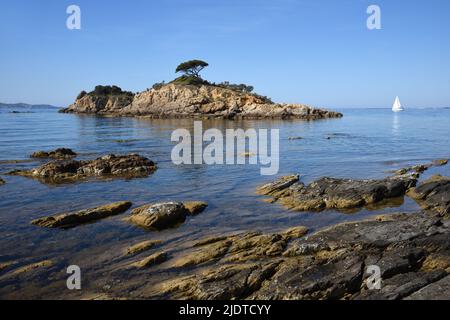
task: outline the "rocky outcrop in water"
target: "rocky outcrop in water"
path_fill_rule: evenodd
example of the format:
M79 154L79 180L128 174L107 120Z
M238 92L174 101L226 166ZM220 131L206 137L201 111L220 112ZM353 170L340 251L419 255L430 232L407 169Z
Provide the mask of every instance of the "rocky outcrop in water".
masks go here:
M46 183L58 183L71 182L93 177L99 178L118 177L128 178L145 177L152 173L156 170L156 164L152 161L146 158L136 154L124 155L111 155L101 157L94 160L85 160L53 161L45 164L35 169L29 170L17 170L9 173L11 174L34 178L38 179Z
M64 159L70 159L77 156L77 155L73 150L66 148L58 148L58 149L50 151L37 151L30 155L31 158L46 158L59 159L57 160Z
M414 199L426 210L431 210L442 216L449 215L450 213L450 178L437 175L425 181L415 188L411 189L407 195Z
M0 185L2 185L6 183L0 176Z
M144 228L160 230L174 227L184 222L189 215L195 215L204 210L207 206L207 204L203 202L186 202L186 204L179 202L165 202L161 203L148 204L135 209L131 212L131 216L127 219L133 223Z
M108 217L120 214L126 211L131 207L132 203L127 201L123 201L110 204L89 209L66 213L40 218L32 221L32 224L42 227L53 228L72 228L79 225L98 220Z
M212 85L188 85L168 84L155 89L151 89L133 96L129 96L125 99L119 99L117 95L102 96L97 97L95 93L86 94L81 96L71 106L61 111L67 113L84 113L123 116L144 116L156 118L203 118L207 117L232 119L239 118L257 119L262 118L279 118L283 119L292 118L312 120L318 119L342 117L341 113L312 108L308 106L299 104L283 104L273 103L266 98L255 94L230 89Z
M287 176L283 177L276 181L265 185L257 189L257 194L270 196L273 202L277 202L290 209L298 211L321 211L327 209L351 209L358 208L379 203L384 200L390 199L402 196L411 188L417 184L417 174L405 174L377 180L365 180L341 179L325 177L312 182L308 185L304 185L299 179L299 175Z

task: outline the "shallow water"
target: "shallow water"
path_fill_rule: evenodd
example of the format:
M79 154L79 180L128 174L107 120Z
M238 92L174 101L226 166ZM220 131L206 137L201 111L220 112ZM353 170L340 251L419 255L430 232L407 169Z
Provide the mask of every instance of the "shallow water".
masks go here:
M70 296L67 290L60 294L54 294L64 285L54 279L63 279L65 265L78 264L88 275L87 285L93 291L107 290L98 287L102 282L127 277L122 273L117 278L108 274L107 265L117 257L119 249L145 239L160 239L180 248L187 242L207 235L251 230L278 231L297 225L304 225L315 230L343 221L361 219L374 214L403 211L411 212L418 209L417 204L407 197L394 206L374 211L364 209L352 214L329 211L318 213L302 213L290 212L277 205L268 204L255 194L255 187L286 174L299 173L304 183L323 176L354 178L378 178L388 175L387 171L450 156L450 109L412 109L400 114L394 114L388 109L343 109L344 118L308 122L304 121L238 121L214 120L203 121L203 129L212 128L276 128L280 129L280 170L277 176L260 176L260 166L250 165L174 165L169 158L174 144L169 140L173 130L179 128L192 129L193 120L157 120L126 118L113 118L60 114L51 108L31 113L10 113L4 108L0 113L0 174L7 184L0 186L0 262L9 261L33 262L48 259L59 260L52 273L46 273L31 283L19 278L2 284L0 275L0 297L8 298L31 297L37 298ZM51 150L59 147L70 147L86 159L110 153L139 153L157 162L158 170L147 178L130 180L92 181L73 184L47 185L28 178L4 175L10 170L36 167L41 161L29 161L29 154L38 150ZM120 200L129 200L136 206L153 201L174 200L202 200L209 203L208 209L198 216L189 219L180 227L160 232L148 232L121 220L126 214L68 230L49 230L30 225L30 221L38 217L94 206ZM429 170L424 177L434 173L450 175L450 165ZM28 160L10 164L9 160ZM288 140L299 136L304 139Z

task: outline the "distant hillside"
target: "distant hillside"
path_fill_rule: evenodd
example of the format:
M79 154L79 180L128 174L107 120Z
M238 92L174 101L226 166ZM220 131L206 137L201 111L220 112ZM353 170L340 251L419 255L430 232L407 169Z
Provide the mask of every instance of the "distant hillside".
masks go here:
M18 108L35 109L39 109L58 108L60 108L55 106L43 104L34 105L22 103L9 104L7 103L0 103L0 107L13 108Z

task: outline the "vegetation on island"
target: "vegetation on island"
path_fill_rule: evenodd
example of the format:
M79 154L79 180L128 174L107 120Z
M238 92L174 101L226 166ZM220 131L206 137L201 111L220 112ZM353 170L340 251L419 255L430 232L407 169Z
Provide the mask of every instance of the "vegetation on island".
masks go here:
M264 99L271 103L272 101L268 98L254 93L254 86L243 84L234 84L227 81L216 83L205 80L201 77L200 72L210 65L202 60L195 59L180 63L175 70L175 73L183 73L182 75L167 83L165 81L159 82L154 84L151 89L156 90L163 88L167 84L199 86L204 85L218 87L235 91L254 95ZM127 97L131 97L135 95L129 91L124 91L119 87L114 85L110 86L97 85L93 91L89 92L83 91L77 96L77 101L87 95L99 97L105 97L112 96L116 97L120 96Z

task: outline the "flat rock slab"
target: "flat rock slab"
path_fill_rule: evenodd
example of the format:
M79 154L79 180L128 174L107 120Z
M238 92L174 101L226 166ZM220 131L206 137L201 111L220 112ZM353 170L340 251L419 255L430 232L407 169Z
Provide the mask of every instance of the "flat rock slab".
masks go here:
M126 211L131 207L132 203L127 201L123 201L110 204L89 209L82 210L74 212L65 213L53 216L45 217L32 221L32 224L43 227L52 228L71 228L86 223L91 222L115 215L120 214Z
M285 176L272 183L267 184L257 189L258 194L272 197L272 202L278 202L282 204L286 207L298 211L321 211L327 209L351 209L379 203L387 199L391 199L403 196L408 190L416 185L418 176L417 174L405 174L377 180L364 180L342 179L325 177L317 180L306 186L300 182L298 175Z
M161 230L177 226L183 223L189 215L197 215L207 207L207 203L195 201L197 202L188 202L184 203L178 202L169 202L155 203L142 206L133 210L128 220L137 225L144 228L157 230Z
M17 170L9 173L11 174L34 178L38 179L45 183L57 183L72 182L89 178L107 178L116 177L129 178L144 177L154 172L157 168L154 162L146 158L136 154L124 155L120 156L111 154L94 160L85 160L79 161L75 160L63 161L53 161L31 170Z
M423 208L427 210L431 210L437 213L442 216L450 214L450 178L438 175L436 175L425 181L415 188L411 189L407 195L416 200Z

